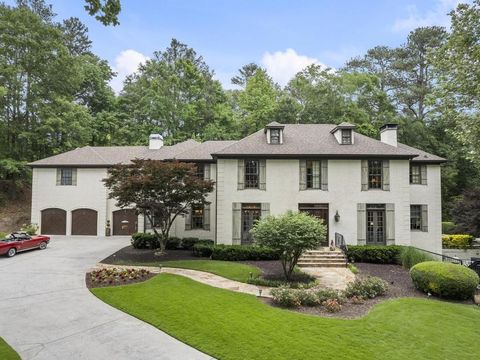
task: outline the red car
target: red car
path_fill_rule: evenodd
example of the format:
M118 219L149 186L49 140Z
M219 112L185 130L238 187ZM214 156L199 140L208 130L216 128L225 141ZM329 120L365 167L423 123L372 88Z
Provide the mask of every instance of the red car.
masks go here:
M18 252L38 248L42 250L46 248L50 240L50 237L42 235L37 235L31 236L25 233L14 232L5 238L0 240L0 255L5 255L8 257L13 257Z

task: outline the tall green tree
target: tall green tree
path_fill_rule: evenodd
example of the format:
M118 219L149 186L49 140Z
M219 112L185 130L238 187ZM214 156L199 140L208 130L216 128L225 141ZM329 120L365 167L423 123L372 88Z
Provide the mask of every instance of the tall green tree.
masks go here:
M204 130L213 124L218 130L216 138L221 137L222 124L229 124L229 112L226 108L227 98L219 82L213 78L213 73L203 59L191 48L174 39L166 50L155 52L153 58L140 66L138 71L126 79L120 99L121 111L130 119L129 126L138 130L131 142L147 139L149 133L156 132L162 133L166 140L175 142L191 138L204 138Z

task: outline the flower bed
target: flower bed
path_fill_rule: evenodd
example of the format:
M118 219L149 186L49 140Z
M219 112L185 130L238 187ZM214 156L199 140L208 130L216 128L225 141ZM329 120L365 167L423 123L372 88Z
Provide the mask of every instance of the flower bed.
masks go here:
M141 282L146 280L156 275L145 269L140 269L128 268L124 269L116 268L105 268L103 269L94 270L88 273L86 277L87 287L91 288L96 287L123 285L140 282Z

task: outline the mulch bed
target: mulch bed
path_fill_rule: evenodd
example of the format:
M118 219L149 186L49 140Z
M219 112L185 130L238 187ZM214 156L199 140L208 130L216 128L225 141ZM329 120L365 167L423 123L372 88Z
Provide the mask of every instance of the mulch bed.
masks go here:
M133 280L127 279L126 281L109 283L97 282L92 282L91 278L90 277L90 273L86 273L85 280L87 288L111 287L114 286L126 285L130 284L139 283L150 279L159 274L150 273L143 276L142 278L138 279L131 279Z
M135 249L131 245L121 249L113 254L102 260L101 263L108 264L114 264L136 263L136 262L141 263L154 262L161 263L162 261L177 260L204 260L206 259L193 256L191 250L166 250L166 254L159 256L155 255L156 250L144 249Z
M367 314L374 305L386 300L403 297L414 297L427 298L426 294L416 290L410 278L409 271L398 265L371 264L369 263L356 263L355 265L359 270L357 277L377 276L388 282L389 289L386 295L372 299L365 300L364 304L354 304L348 301L342 305L342 311L335 313L330 313L321 306L313 307L301 307L294 309L289 309L297 312L325 317L351 319L362 317ZM267 298L260 299L266 303L273 306L278 307L278 305L273 304L272 300Z

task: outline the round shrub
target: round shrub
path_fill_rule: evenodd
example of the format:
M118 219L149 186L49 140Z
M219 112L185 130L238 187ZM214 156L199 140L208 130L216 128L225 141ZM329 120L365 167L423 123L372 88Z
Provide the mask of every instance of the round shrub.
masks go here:
M351 298L355 296L360 297L365 299L370 298L372 299L376 297L385 295L388 290L388 284L382 279L378 277L370 277L363 279L355 279L355 281L348 284L345 293L345 297Z
M479 283L479 276L472 270L461 265L431 261L427 261L416 265L409 271L413 282L416 288L426 293L430 293L441 297L455 299L467 299L472 297Z
M297 307L301 306L301 302L297 292L299 291L288 288L283 287L277 288L271 290L272 299L274 303L284 307Z

